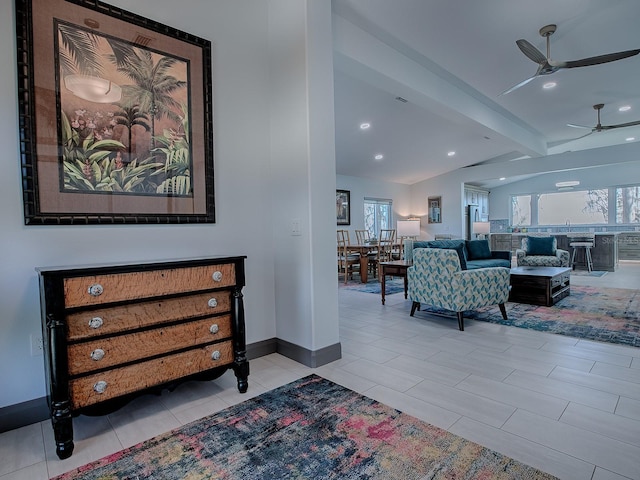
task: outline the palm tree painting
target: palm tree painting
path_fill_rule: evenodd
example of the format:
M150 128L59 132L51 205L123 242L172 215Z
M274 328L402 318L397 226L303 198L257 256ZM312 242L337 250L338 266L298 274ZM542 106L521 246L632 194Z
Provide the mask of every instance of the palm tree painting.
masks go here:
M59 117L61 129L61 191L66 192L129 194L159 196L192 196L192 163L189 98L189 62L185 60L65 22L56 21L60 104Z

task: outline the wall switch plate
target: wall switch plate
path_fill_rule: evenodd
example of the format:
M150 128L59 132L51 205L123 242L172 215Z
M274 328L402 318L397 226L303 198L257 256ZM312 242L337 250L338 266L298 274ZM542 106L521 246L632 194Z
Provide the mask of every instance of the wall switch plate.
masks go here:
M291 235L294 236L300 236L302 235L300 221L299 219L293 219L291 223Z
M37 334L30 334L30 344L31 356L36 356L43 355L43 339L41 335Z

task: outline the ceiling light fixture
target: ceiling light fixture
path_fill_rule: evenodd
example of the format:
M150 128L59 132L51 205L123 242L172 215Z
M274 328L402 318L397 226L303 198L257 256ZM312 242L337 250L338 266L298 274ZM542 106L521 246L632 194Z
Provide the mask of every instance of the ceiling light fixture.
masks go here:
M399 101L403 103L407 103L408 101L404 98L400 96L398 96L394 98L398 101Z
M547 89L546 90L554 88L557 84L556 82L548 82L543 85L543 89Z
M499 180L502 181L506 180L506 177L500 177Z
M370 124L368 123L363 123L360 125L360 129L365 130L370 128Z
M572 181L564 181L555 183L555 186L559 188L573 187L581 184L579 183L581 182L574 180Z
M450 157L454 156L456 152L454 151L450 151L446 154Z
M376 154L374 157L375 160L381 160L385 157L381 154Z
M624 140L628 142L636 140L635 139L635 137L628 137Z
M625 112L630 110L631 108L631 106L629 105L625 105L618 108L620 109L617 109L621 112Z

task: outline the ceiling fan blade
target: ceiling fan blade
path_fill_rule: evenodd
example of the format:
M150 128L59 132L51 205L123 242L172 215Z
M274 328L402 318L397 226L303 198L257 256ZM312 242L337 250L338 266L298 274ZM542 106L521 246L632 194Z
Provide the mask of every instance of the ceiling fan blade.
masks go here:
M593 129L593 127L589 126L580 125L574 124L568 124L566 125L573 128L588 129Z
M579 140L588 136L592 134L596 130L592 130L586 134L576 138L570 141L574 141Z
M634 49L636 50L631 50L591 57L586 58L574 61L569 61L565 62L564 68L571 68L588 66L611 62L619 60L630 57L636 55L640 53L640 49Z
M535 79L538 75L538 73L537 72L534 76L530 77L519 83L504 91L497 96L501 96L506 95L523 86Z
M606 130L618 128L623 128L627 127L640 125L640 121L634 121L630 122L619 124L604 126L599 127L604 130Z
M547 60L546 56L535 47L531 43L524 39L520 39L516 41L516 43L520 50L530 59L535 62L539 64L544 64Z

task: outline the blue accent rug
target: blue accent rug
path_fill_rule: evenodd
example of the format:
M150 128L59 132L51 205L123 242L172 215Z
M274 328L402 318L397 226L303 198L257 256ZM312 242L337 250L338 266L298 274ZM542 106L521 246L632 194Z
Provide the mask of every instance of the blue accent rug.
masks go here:
M551 480L555 477L389 407L316 375L311 375L222 411L59 476L57 480L83 479L102 480L113 479L202 480L206 479L249 480L311 479L318 480L361 479L412 480L426 479L437 480L466 479L507 480Z
M369 278L367 283L365 285L359 281L359 277L355 277L353 281L350 281L345 285L343 281L339 281L339 287L345 289L358 291L366 293L371 293L381 295L381 285L377 278ZM386 288L385 295L389 295L397 293L404 292L404 278L393 278L389 277L386 281Z

